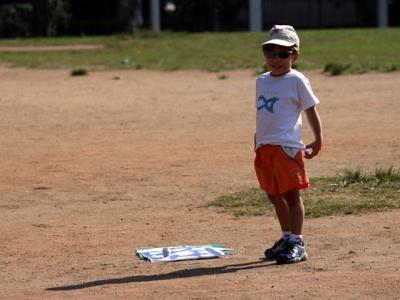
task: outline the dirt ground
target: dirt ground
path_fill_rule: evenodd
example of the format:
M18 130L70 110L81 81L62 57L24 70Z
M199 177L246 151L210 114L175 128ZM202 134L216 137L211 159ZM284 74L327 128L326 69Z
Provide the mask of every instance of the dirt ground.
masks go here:
M0 299L346 299L400 299L400 211L307 219L304 234L310 260L301 264L279 266L262 260L263 251L280 236L276 218L269 216L236 218L202 206L218 196L258 185L253 171L254 93L255 74L249 70L215 73L192 71L163 72L149 71L98 71L82 77L71 77L68 70L30 70L1 66L0 71L0 252ZM373 170L378 167L400 167L400 72L327 77L315 71L306 73L322 103L318 107L323 123L326 144L322 155L306 163L311 176L335 175L347 167ZM136 247L215 243L216 241L234 249L233 255L221 259L155 264L139 261L134 253ZM310 131L305 125L304 140L310 142Z

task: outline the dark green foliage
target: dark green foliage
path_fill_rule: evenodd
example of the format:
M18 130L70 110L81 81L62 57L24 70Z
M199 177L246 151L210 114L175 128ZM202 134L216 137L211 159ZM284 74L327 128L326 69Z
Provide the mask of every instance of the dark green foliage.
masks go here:
M33 9L32 4L28 3L8 3L10 4L0 5L0 37L6 38L21 37L26 37L31 35L32 31Z
M50 14L48 26L48 34L51 36L55 36L61 33L65 32L69 25L71 18L69 11L69 0L49 0L49 10Z

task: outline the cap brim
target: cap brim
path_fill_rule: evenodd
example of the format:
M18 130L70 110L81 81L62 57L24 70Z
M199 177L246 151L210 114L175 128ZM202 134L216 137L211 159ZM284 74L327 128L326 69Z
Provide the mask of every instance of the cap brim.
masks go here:
M265 42L261 44L261 46L265 45L270 44L278 45L286 47L291 47L296 45L295 43L282 40L278 39L272 39L274 40L270 40Z

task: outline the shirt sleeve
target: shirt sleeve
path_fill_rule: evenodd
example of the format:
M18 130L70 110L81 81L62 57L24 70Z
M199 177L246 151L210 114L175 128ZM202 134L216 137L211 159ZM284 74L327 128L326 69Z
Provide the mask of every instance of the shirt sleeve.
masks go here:
M320 102L318 98L315 95L311 87L309 80L306 78L301 78L298 82L297 86L299 97L300 106L302 111L307 109L319 103Z
M256 81L255 93L254 100L255 100L254 103L255 108L257 108L257 99L259 94L260 82L259 84L260 78L259 76Z

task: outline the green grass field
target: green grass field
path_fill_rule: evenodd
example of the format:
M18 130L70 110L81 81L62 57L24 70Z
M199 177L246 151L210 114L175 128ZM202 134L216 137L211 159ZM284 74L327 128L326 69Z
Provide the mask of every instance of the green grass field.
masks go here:
M142 32L135 36L123 35L118 35L106 37L75 37L23 39L0 39L0 46L38 46L88 44L97 44L104 45L103 49L79 51L35 52L24 52L0 51L0 63L37 68L74 68L83 67L91 69L156 69L163 70L196 69L211 71L217 71L237 69L250 69L261 70L263 65L263 59L258 46L265 38L266 33L237 32L233 33L160 33ZM318 30L298 30L301 41L301 58L297 64L298 69L325 69L332 74L351 73L360 73L372 70L385 71L392 71L400 69L400 28L390 28L386 29L340 29Z

